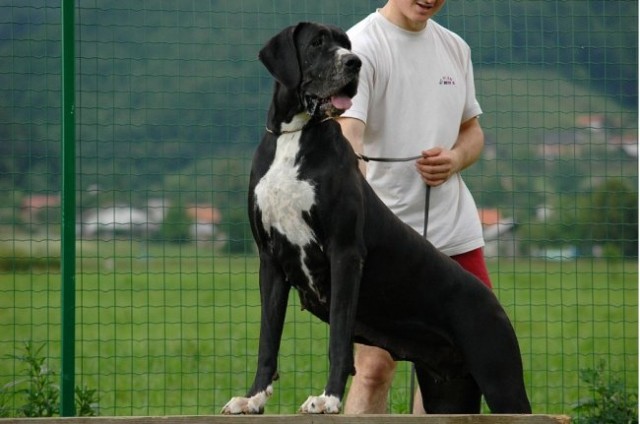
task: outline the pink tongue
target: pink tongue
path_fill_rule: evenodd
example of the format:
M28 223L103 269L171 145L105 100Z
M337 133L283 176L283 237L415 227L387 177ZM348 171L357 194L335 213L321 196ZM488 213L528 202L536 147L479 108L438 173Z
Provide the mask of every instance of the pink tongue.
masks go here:
M341 110L346 110L350 108L352 104L352 102L350 98L346 96L332 96L331 98L331 102L334 107Z

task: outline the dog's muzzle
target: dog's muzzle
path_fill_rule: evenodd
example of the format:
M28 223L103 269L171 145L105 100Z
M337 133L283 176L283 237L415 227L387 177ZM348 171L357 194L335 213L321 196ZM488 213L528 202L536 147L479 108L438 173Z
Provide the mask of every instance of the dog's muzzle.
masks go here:
M352 53L341 55L337 70L338 68L337 77L332 80L338 82L337 86L340 87L336 90L327 90L326 95L316 96L307 96L315 99L316 106L324 115L334 117L338 116L351 107L353 98L357 92L358 84L358 76L362 63L358 56Z

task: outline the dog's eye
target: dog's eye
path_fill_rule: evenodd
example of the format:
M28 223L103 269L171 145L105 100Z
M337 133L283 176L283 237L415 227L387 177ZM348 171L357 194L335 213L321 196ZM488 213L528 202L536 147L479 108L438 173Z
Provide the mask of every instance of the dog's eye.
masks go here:
M312 47L320 47L323 45L324 41L324 37L321 36L314 39L311 43Z

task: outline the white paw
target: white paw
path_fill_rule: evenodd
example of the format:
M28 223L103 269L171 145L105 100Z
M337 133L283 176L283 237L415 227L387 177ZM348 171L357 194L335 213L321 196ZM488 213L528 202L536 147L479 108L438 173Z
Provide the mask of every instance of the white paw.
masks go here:
M267 400L273 394L273 389L271 385L264 391L260 392L253 396L248 398L246 397L234 397L222 408L221 413L226 415L249 414L262 414Z
M340 413L341 407L340 399L334 396L326 396L324 393L319 396L309 396L307 400L301 405L299 412L307 414L336 414Z

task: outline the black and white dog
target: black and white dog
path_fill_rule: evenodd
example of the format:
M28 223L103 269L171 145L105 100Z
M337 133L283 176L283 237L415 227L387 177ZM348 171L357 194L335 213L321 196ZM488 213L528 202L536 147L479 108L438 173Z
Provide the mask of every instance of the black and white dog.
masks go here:
M531 413L525 388L519 346L511 324L495 295L478 280L403 223L376 196L359 171L357 157L334 118L346 110L356 92L361 60L351 52L347 34L335 27L302 22L277 34L260 51L259 58L276 80L266 132L254 156L249 185L249 216L260 259L259 277L262 307L257 373L246 397L234 397L221 409L224 414L261 414L277 377L277 360L290 287L297 289L303 307L330 325L329 356L331 369L322 395L309 397L300 408L302 413L339 413L347 379L354 373L352 341L383 347L397 359L413 362L428 413L479 413L482 394L493 413Z

